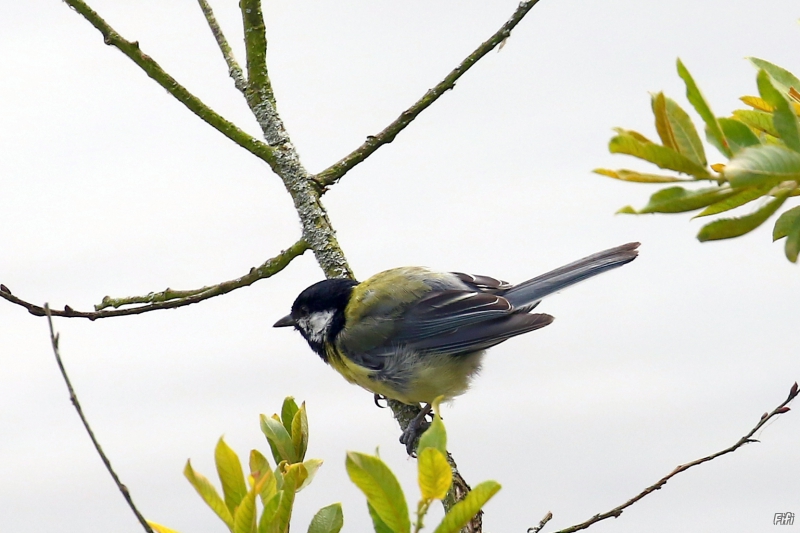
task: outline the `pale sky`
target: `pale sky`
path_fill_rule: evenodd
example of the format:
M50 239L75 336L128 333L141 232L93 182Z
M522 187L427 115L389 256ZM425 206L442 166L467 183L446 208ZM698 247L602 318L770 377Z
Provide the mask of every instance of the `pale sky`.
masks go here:
M606 150L615 125L655 137L648 93L663 90L689 110L674 61L681 56L719 117L736 108L738 96L755 93L755 71L743 57L759 56L800 74L800 32L795 1L541 1L523 21L501 51L491 53L401 135L343 178L323 200L350 264L360 279L391 267L415 264L521 281L596 251L634 240L643 244L634 263L548 298L539 309L556 317L555 324L492 349L472 390L443 409L451 449L468 483L494 479L504 487L485 509L486 531L523 532L550 510L555 516L545 531L567 527L619 505L680 465L735 443L785 397L800 371L796 339L800 272L771 241L772 220L745 238L700 245L690 216L613 216L622 205L643 206L657 186L620 183L591 174L593 167L655 169ZM238 277L297 240L301 231L289 197L269 168L188 112L61 1L4 2L0 11L0 281L25 300L88 310L103 297L194 288ZM184 533L227 531L181 475L186 459L213 480L213 447L221 434L245 461L250 449L268 450L257 416L276 412L287 394L307 402L311 436L308 456L326 460L312 485L297 496L293 531L304 531L316 509L341 500L348 532L371 529L364 499L343 470L345 451L379 452L400 477L412 509L418 498L415 463L406 458L392 415L373 406L372 395L347 383L313 354L297 333L271 327L302 289L323 276L309 252L276 277L191 307L99 321L58 319L63 359L95 433L145 516ZM282 116L309 172L321 171L383 128L509 18L517 2L438 1L434 2L266 2L270 73ZM0 300L0 532L141 532L95 452L72 407L49 347L46 322ZM680 475L614 520L594 525L591 532L772 531L775 512L800 512L800 417L791 411L755 436L762 441ZM90 5L210 106L254 135L259 131L232 82L195 1L92 1ZM236 1L212 5L240 59L244 61ZM708 146L710 163L725 160ZM425 522L432 532L440 510Z

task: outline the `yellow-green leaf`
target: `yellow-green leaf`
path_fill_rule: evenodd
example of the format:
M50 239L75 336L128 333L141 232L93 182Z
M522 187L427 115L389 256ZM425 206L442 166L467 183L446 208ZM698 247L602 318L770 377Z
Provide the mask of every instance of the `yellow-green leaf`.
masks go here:
M759 145L746 148L736 155L725 168L724 176L734 188L740 188L764 185L776 185L784 181L791 180L800 181L800 154L781 146L773 145Z
M642 214L649 213L677 213L695 210L723 200L734 194L733 190L727 187L716 187L688 190L681 187L669 187L653 194L646 206L636 213Z
M800 122L798 118L790 104L789 100L777 89L773 85L768 74L764 70L760 70L757 77L758 88L762 98L775 108L773 115L773 124L780 137L789 148L800 153Z
M341 529L343 525L343 513L341 503L334 503L319 510L312 519L308 529L308 533L338 533Z
M418 452L418 481L423 499L429 500L434 499L443 500L452 483L452 470L444 454L436 448L428 447Z
M280 421L260 414L261 429L271 445L274 446L273 453L278 455L275 459L277 463L284 460L292 464L297 462L297 457L293 442L289 434Z
M771 216L784 202L791 191L791 188L782 188L774 193L774 198L752 213L745 216L734 218L720 219L703 226L697 236L701 242L731 238L743 235L751 231L759 226Z
M250 456L250 464L251 474L255 481L256 485L260 487L258 493L264 506L277 491L277 481L271 470L267 459L257 450L252 450Z
M280 498L274 516L266 529L266 533L287 533L289 529L289 525L291 518L295 496L298 486L305 480L306 476L305 468L302 463L297 463L288 466L286 471L283 476L284 480L283 489L279 492Z
M776 222L773 231L773 241L774 241L787 236L798 223L800 223L800 205L783 212Z
M323 460L319 459L310 459L303 462L307 475L298 487L297 490L298 492L306 487L310 484L317 472L320 467L323 463Z
M385 463L376 457L356 452L347 452L346 469L350 478L366 496L369 503L384 523L395 533L409 533L410 529L409 514L404 494L397 479Z
M147 522L151 529L157 533L178 533L178 531L172 529L157 523L148 520Z
M303 461L307 450L309 436L309 432L305 401L295 413L292 420L290 433L297 457L299 461Z
M277 491L269 500L265 501L263 505L262 515L259 520L258 533L267 533L275 517L281 499L282 491Z
M765 133L774 137L780 136L774 126L772 114L763 111L753 110L735 110L733 113L733 117L754 129L761 132Z
M688 114L672 99L666 97L660 92L652 97L652 107L656 122L656 128L664 146L671 148L680 153L704 168L707 164L702 142Z
M756 68L760 70L764 70L774 81L778 87L777 88L787 95L793 86L796 90L800 90L800 80L790 72L783 68L761 59L753 57L746 58L751 61Z
M623 181L643 183L662 183L681 182L694 181L691 179L644 173L625 169L613 170L601 168L593 169L594 173Z
M418 444L417 451L418 454L426 448L435 448L446 457L447 451L447 437L445 428L443 422L438 414L434 414L433 420L431 424L421 436Z
M677 64L678 73L686 85L686 97L706 124L706 132L710 140L713 139L713 144L719 148L723 154L730 158L733 155L717 120L688 70L683 64L679 58Z
M718 121L729 143L731 149L735 154L747 147L761 144L761 141L751 129L751 128L739 120L731 118L719 118Z
M384 522L369 502L367 502L368 510L370 516L373 522L373 528L376 533L393 533L392 529Z
M741 206L763 196L768 193L771 187L756 187L737 190L730 196L724 200L710 205L694 217L695 218L721 213Z
M195 472L188 460L184 472L185 476L206 503L225 523L232 532L233 528L233 516L232 514L209 480L201 474Z
M755 109L766 112L771 113L775 108L761 98L754 96L744 96L739 99L744 103Z
M256 520L255 491L249 491L241 501L234 514L234 524L233 533L256 533Z
M501 486L497 482L491 481L486 481L478 485L467 495L465 499L457 503L445 516L442 521L437 527L434 533L457 533L477 514L489 499L500 490Z
M293 397L289 396L284 399L281 411L281 421L287 431L291 436L292 432L292 423L295 416L299 409Z
M247 492L247 487L245 481L244 475L238 455L220 437L215 450L215 461L218 475L222 485L223 493L226 505L233 515L237 507Z
M612 138L609 143L609 152L614 153L623 153L643 159L663 168L691 175L701 179L709 178L710 174L707 169L676 151L670 148L652 143L645 143L624 132Z

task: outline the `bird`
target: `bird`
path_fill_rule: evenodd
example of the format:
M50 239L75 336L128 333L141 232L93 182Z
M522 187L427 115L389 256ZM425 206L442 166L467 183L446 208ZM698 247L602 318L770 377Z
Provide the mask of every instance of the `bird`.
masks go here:
M377 274L362 282L349 279L328 279L315 283L301 292L292 305L290 313L276 322L273 327L294 327L318 356L350 382L380 396L411 405L424 404L422 409L399 438L413 456L417 438L427 425L426 417L436 399L448 401L466 392L479 371L486 350L511 338L549 325L555 319L551 315L531 312L544 297L588 278L629 263L637 257L639 242L633 242L594 254L515 285L490 277L454 272L439 272L416 266L394 268Z

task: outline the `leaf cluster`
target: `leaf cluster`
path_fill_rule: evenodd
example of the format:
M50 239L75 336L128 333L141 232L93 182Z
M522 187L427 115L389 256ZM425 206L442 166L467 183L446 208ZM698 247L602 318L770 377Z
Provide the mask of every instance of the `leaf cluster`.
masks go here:
M740 99L750 108L734 111L730 117L716 117L688 70L679 59L677 63L678 74L685 83L687 98L704 123L706 140L726 158L728 162L709 165L703 143L691 118L675 101L660 92L652 96L651 104L660 145L635 131L618 128L609 145L610 152L630 155L677 174L655 174L626 169L613 170L600 168L593 172L612 178L631 182L650 183L705 182L708 186L693 189L673 184L654 193L646 206L638 210L626 205L617 212L629 214L699 212L694 218L716 215L744 206L754 206L749 213L739 216L718 218L702 227L696 237L701 241L719 240L741 236L757 228L780 209L789 198L800 194L800 80L788 71L763 59L749 58L758 70L757 81L759 96L745 96ZM800 206L785 210L776 221L773 231L773 240L785 238L785 255L791 261L796 263L800 246Z

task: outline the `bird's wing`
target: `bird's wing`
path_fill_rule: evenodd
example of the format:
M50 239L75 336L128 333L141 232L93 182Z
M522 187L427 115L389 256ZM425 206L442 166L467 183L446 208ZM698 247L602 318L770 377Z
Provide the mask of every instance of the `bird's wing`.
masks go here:
M486 276L468 274L460 272L452 272L456 277L470 289L481 292L484 292L494 294L510 289L513 285L505 281Z

